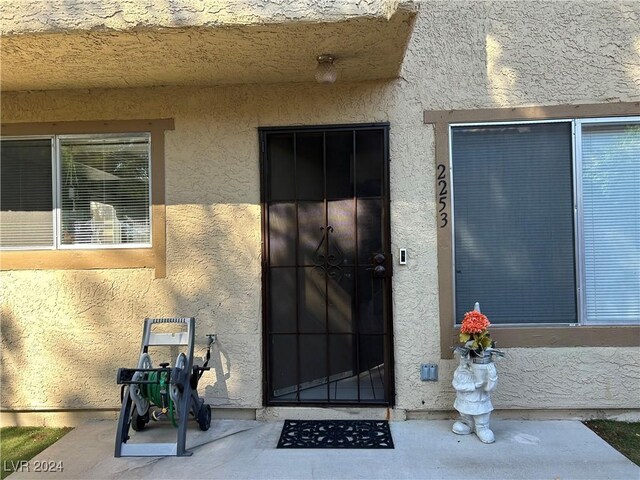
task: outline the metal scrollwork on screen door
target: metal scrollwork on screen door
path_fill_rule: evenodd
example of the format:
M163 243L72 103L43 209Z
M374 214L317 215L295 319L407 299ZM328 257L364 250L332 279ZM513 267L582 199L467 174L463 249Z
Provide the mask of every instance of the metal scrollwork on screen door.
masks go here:
M322 236L313 256L313 260L315 267L315 271L335 280L335 281L340 282L344 275L342 264L345 258L343 253L336 242L334 245L335 253L329 253L326 255L323 253L325 242L328 243L329 233L333 233L334 229L330 224L325 227L320 227L320 231L322 232Z

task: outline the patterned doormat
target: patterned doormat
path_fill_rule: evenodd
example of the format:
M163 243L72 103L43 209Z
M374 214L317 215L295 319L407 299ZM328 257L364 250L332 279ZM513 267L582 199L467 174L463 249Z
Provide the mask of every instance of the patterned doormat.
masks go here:
M388 422L375 420L322 420L318 421L302 420L286 420L278 443L277 448L336 448L359 449L393 449L394 445Z

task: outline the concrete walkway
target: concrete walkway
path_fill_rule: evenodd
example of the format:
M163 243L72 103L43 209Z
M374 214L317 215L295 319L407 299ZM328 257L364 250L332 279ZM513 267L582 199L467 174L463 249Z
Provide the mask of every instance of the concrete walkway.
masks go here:
M450 433L451 421L407 421L390 423L396 449L388 450L275 449L283 423L230 420L214 420L209 432L200 432L194 424L188 433L187 444L194 456L177 458L113 458L116 423L106 421L88 423L77 428L29 463L32 471L38 461L62 462L64 471L60 473L21 472L9 476L11 480L32 478L61 479L329 479L545 479L640 479L640 469L578 421L524 421L495 419L492 424L496 437L496 444L482 445L475 436L458 436ZM154 441L173 433L171 428L157 426L137 435L146 435L144 441Z

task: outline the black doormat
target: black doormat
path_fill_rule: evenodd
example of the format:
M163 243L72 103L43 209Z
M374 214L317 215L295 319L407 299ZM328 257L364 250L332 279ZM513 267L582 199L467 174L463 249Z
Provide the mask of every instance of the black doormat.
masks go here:
M393 449L394 446L388 422L375 420L322 420L318 421L302 420L286 420L278 443L277 448L337 448L360 449Z

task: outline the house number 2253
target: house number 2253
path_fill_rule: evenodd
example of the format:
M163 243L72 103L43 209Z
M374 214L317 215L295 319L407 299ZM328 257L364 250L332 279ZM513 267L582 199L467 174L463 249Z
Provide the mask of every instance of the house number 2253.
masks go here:
M439 227L442 228L446 227L448 223L448 216L446 211L447 205L447 200L448 192L447 188L446 169L445 165L441 164L437 164L437 171L438 175L437 178L437 194L439 209L438 207L439 223Z

